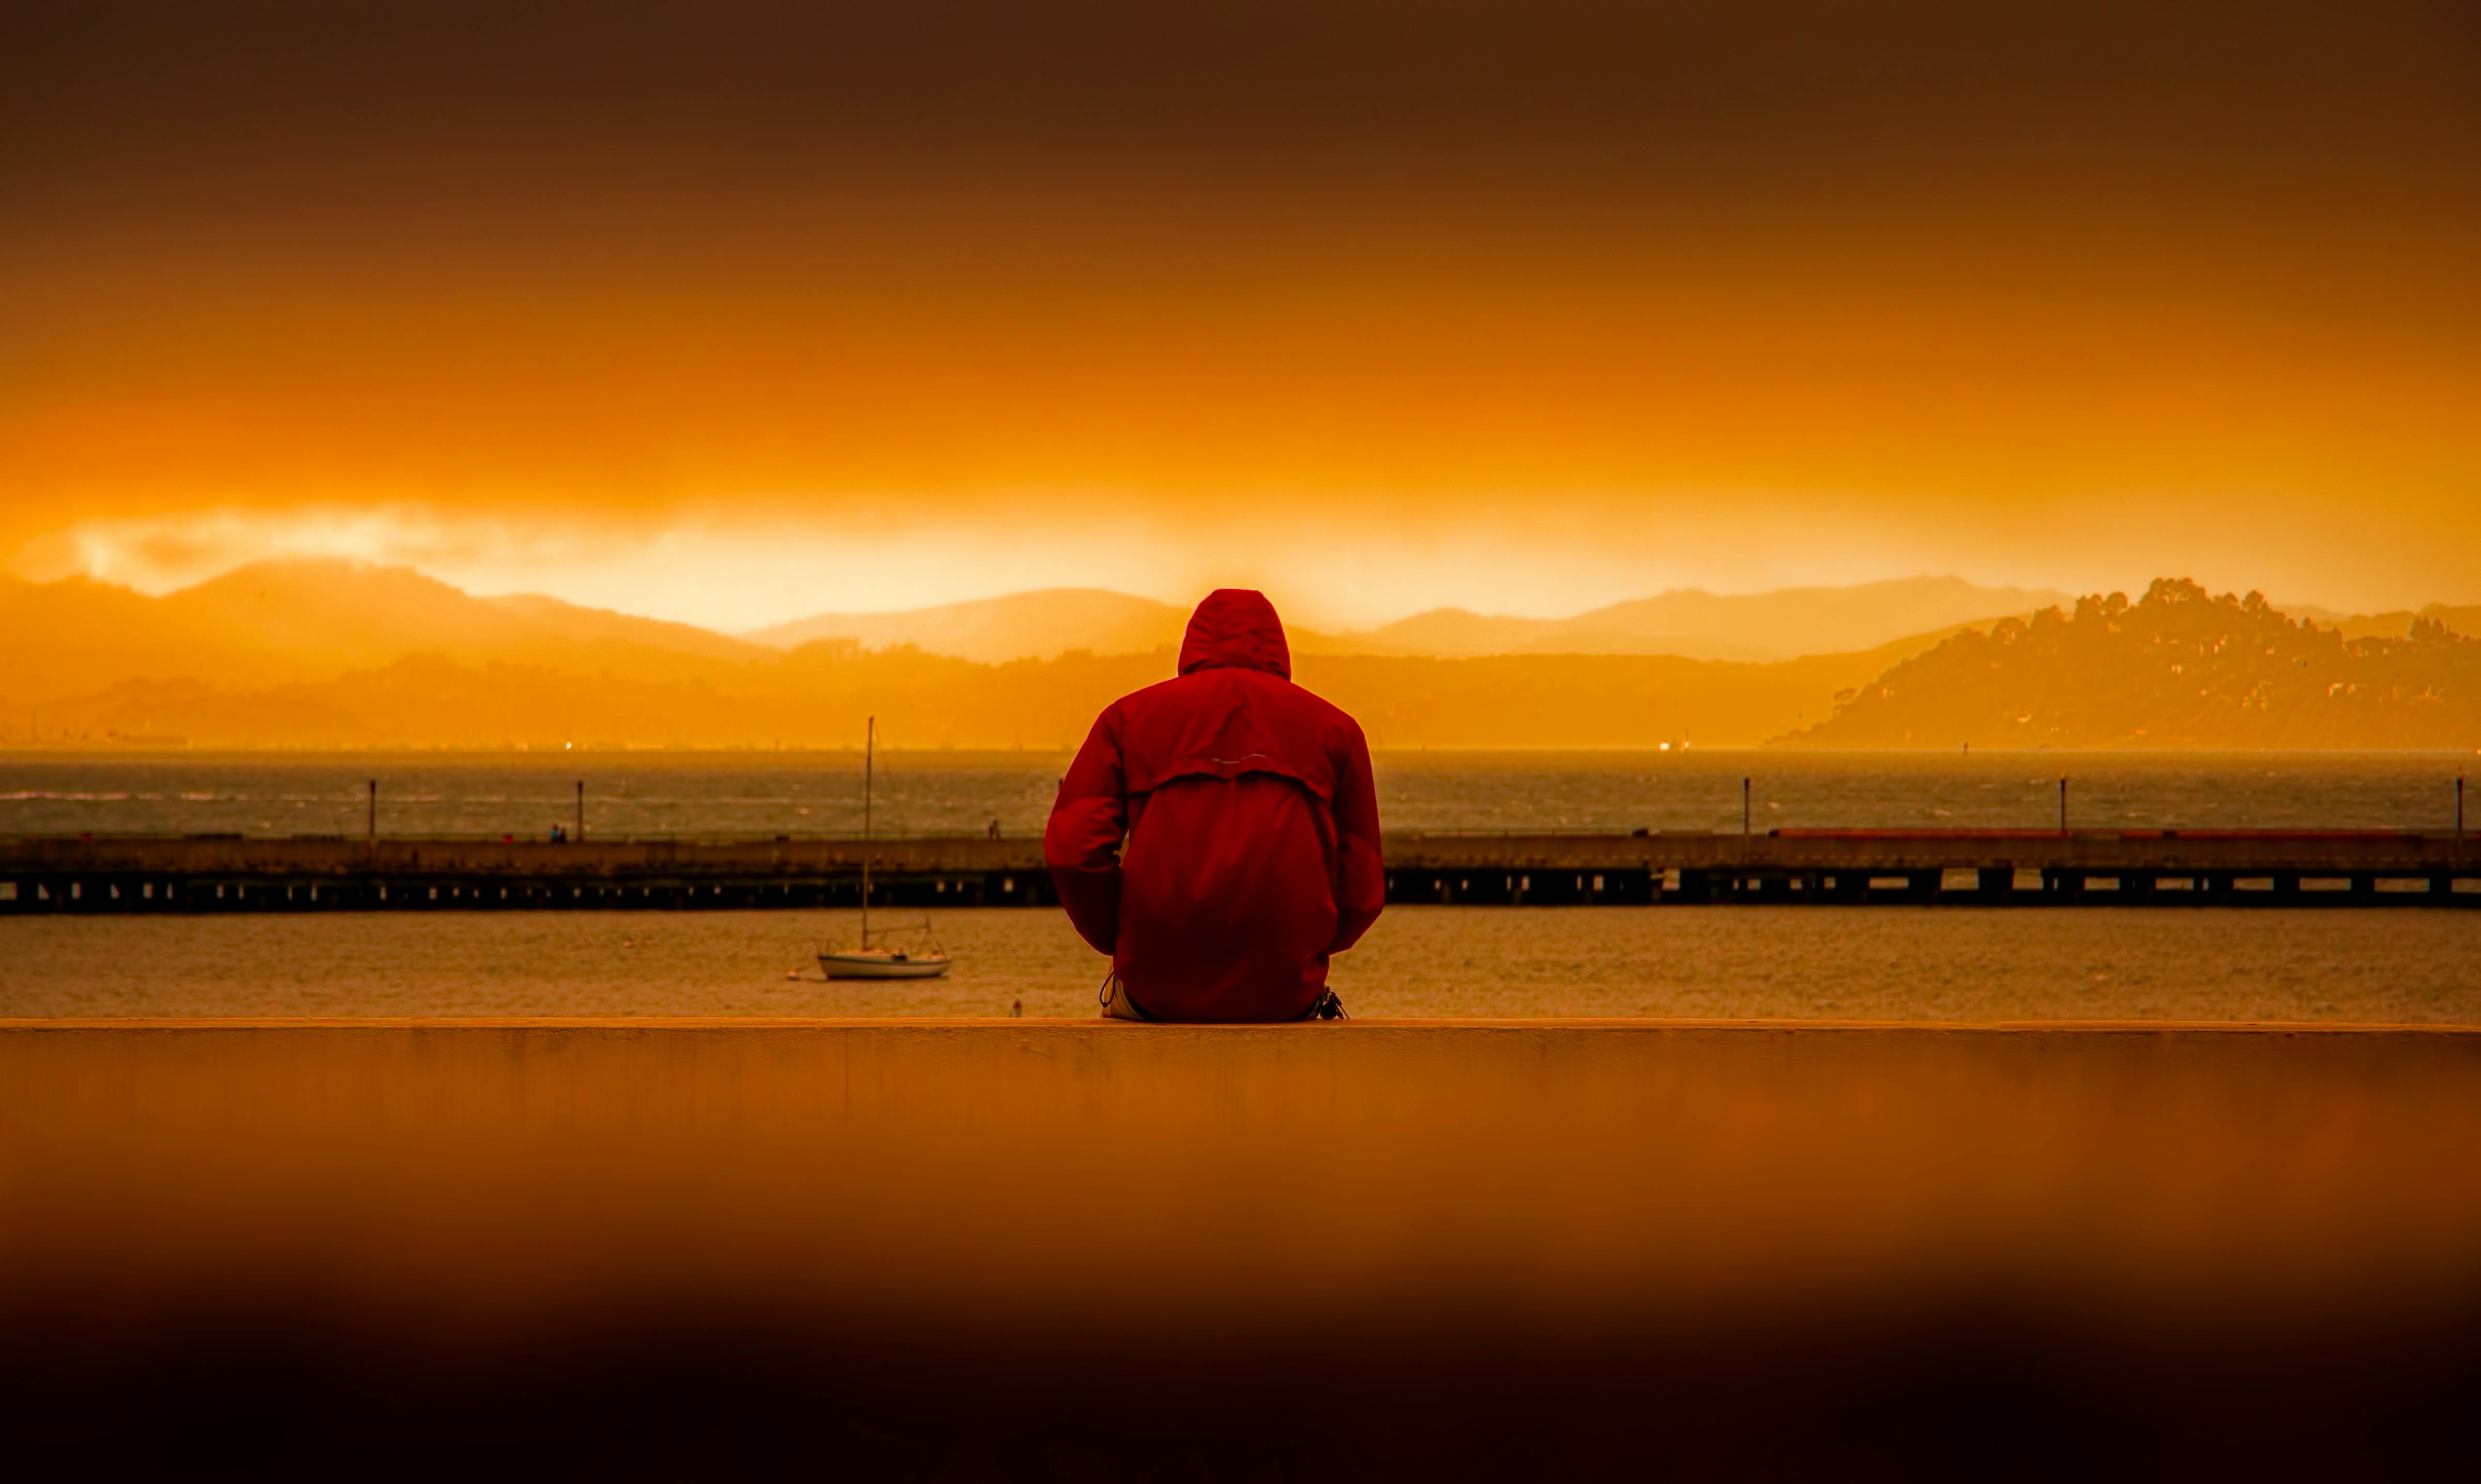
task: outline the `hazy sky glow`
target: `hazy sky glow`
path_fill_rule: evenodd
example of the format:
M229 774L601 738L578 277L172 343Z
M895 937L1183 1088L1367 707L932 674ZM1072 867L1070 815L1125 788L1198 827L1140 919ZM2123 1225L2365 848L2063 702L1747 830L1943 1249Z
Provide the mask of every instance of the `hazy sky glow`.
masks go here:
M912 607L1048 586L1106 586L1180 603L1219 585L1266 584L1298 620L1330 626L1370 625L1450 600L1497 612L1559 615L1671 586L1701 584L1732 590L1873 579L1926 549L1872 550L1884 534L1853 523L1841 548L1830 548L1817 518L1803 518L1798 545L1719 550L1746 525L1701 515L1593 517L1594 532L1574 530L1584 518L1554 510L1544 522L1476 515L1436 530L1409 530L1375 513L1327 523L1326 538L1302 549L1296 529L1238 529L1201 542L1197 527L1116 513L1097 526L1045 519L1051 499L1028 494L1026 512L947 524L905 520L895 498L884 514L843 522L693 513L670 522L517 521L408 507L337 507L258 511L226 509L89 522L27 544L18 565L34 577L82 572L158 594L261 557L337 556L412 565L479 593L549 590L574 601L743 630L832 608L853 611Z
M914 606L1031 586L1086 584L1178 599L1217 582L1260 584L1317 622L1368 623L1437 604L1553 615L1684 584L1729 590L1935 572L2067 588L2135 586L2160 572L2354 609L2481 594L2481 31L2462 8L2067 5L1858 13L1838 6L1455 8L1412 28L1399 7L943 7L472 13L433 3L336 17L325 7L82 9L39 21L0 79L0 563L30 577L84 571L157 590L265 555L336 554L407 562L480 591L525 589L739 629L819 611Z

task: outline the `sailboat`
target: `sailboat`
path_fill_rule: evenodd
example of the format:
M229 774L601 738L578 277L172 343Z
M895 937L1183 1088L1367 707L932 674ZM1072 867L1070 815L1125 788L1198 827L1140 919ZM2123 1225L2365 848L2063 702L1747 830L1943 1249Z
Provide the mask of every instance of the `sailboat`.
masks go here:
M875 935L870 926L872 802L875 781L875 716L867 723L865 760L865 799L862 862L861 937L854 948L823 950L818 956L823 974L829 979L913 979L945 976L953 964L950 955L934 942L920 951L873 941L898 929L883 929Z

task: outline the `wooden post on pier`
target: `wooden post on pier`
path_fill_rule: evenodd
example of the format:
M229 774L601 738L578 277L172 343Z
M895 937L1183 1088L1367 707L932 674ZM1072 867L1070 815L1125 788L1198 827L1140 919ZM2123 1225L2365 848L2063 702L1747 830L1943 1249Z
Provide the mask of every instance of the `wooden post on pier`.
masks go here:
M575 784L576 794L574 838L582 844L586 838L586 830L584 809L584 784L582 779Z
M368 799L366 824L366 843L376 845L376 803L378 784L375 778L368 781Z
M1751 833L1751 779L1744 775L1743 784L1743 833L1746 837Z
M2063 776L2058 781L2058 831L2063 835L2068 833L2068 779Z

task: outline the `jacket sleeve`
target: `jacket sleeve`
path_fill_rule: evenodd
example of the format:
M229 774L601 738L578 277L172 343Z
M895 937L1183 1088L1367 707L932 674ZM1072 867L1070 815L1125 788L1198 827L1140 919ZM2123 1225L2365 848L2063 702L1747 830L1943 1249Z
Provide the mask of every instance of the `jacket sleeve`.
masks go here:
M1341 952L1354 945L1381 914L1384 903L1385 880L1380 846L1380 832L1371 763L1365 736L1357 725L1351 725L1343 766L1339 768L1332 806L1337 831L1337 929L1328 952Z
M1097 720L1063 779L1045 830L1045 857L1064 909L1080 934L1091 947L1108 955L1115 952L1121 888L1119 853L1128 823L1123 764L1114 711L1106 711Z

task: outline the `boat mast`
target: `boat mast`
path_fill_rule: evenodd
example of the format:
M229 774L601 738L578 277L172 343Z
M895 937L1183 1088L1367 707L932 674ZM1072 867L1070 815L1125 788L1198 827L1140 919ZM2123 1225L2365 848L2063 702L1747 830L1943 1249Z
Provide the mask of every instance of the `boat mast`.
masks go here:
M861 923L863 947L867 949L870 937L868 911L871 893L871 816L875 748L875 716L866 722L865 779Z

